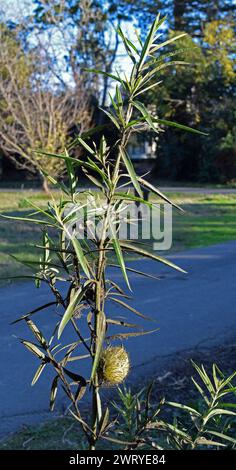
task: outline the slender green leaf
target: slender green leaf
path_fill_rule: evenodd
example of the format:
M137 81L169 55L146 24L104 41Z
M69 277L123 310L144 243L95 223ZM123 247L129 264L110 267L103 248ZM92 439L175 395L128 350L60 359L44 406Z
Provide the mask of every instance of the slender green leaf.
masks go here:
M143 77L144 82L146 82L148 81L156 75L157 73L166 68L176 66L191 66L191 64L185 61L169 61L155 67Z
M21 342L25 347L39 358L45 360L45 354L34 344L28 341L24 340L21 341Z
M151 46L152 46L155 35L156 32L165 21L167 17L163 17L160 21L160 15L158 15L154 21L152 25L149 33L143 45L142 50L140 55L140 59L138 64L138 68L141 70L144 63L149 53Z
M132 163L126 151L122 149L120 149L121 156L123 161L125 165L129 175L134 187L141 198L143 198L143 194L136 174Z
M43 335L36 325L35 325L33 321L27 317L26 320L25 318L27 324L36 338L43 348L47 349L47 342L43 336Z
M69 179L70 193L72 198L73 198L76 190L77 184L77 180L73 165L70 160L66 160L65 163L66 161L67 172ZM67 150L65 150L66 155L69 157Z
M124 339L128 339L126 338L141 336L149 334L156 332L160 330L160 328L158 328L153 330L147 331L134 332L124 333L120 333L109 336L106 337L107 340Z
M74 294L71 299L69 304L62 318L58 331L58 339L59 339L67 323L69 322L73 315L74 314L74 310L76 306L84 296L84 290L80 287Z
M51 227L55 227L55 224L52 224L43 220L30 218L17 216L12 216L0 214L0 217L11 220L15 220L27 222L38 224L46 225Z
M204 419L204 424L212 418L216 416L228 415L231 416L236 416L236 412L231 411L226 409L221 408L218 408L211 410Z
M154 132L158 132L158 131L157 127L155 127L152 116L151 115L145 105L139 101L136 100L131 103L141 112L141 113L146 121L150 127Z
M120 265L124 278L129 289L131 290L131 289L128 277L126 271L125 263L124 260L121 248L120 249L120 244L117 238L116 231L114 227L112 220L109 225L112 235L112 242L116 255L118 261Z
M99 433L102 434L104 433L102 432L105 432L107 426L109 421L109 409L107 406L103 415L99 424Z
M151 52L152 54L161 48L163 48L165 46L170 44L187 35L187 33L182 33L178 35L165 41L164 42L153 46L153 49L152 47Z
M191 407L178 403L172 402L167 401L166 404L172 406L176 408L179 408L192 414L196 416L201 417L201 413L200 413L195 409Z
M201 445L214 446L221 447L225 447L225 444L205 438L204 436L199 436L195 441L195 446L196 444Z
M174 127L181 130L193 133L200 135L204 135L207 136L208 134L202 131L180 124L167 120L153 118L155 119L152 119L162 125Z
M120 129L120 125L115 116L110 112L104 109L105 108L100 108L109 118L117 128L118 129Z
M109 297L109 300L111 300L119 304L120 305L136 314L136 315L145 319L148 320L155 321L152 318L147 316L143 314L133 307L129 305L120 299L112 297Z
M23 315L12 322L10 324L12 325L20 321L24 320L30 316L38 312L51 306L59 305L58 304L58 302L54 301L45 304L29 312L24 315Z
M38 380L46 365L47 364L44 363L40 364L36 371L36 372L32 380L31 385L32 386L34 386L37 381Z
M135 65L136 61L135 56L134 57L133 51L137 54L138 54L138 50L137 49L131 41L127 38L126 37L123 32L120 26L117 28L117 32L121 38L124 45L126 51L129 56Z
M202 396L208 407L209 405L210 407L210 402L207 396L204 391L200 386L195 380L192 376L191 379L193 382L195 386L199 392Z
M149 86L142 89L141 88L139 92L138 90L134 95L135 96L137 96L148 91L149 90L161 84L162 82L163 84L163 80L161 80L159 81L154 83L150 85ZM139 90L139 88L137 89Z
M84 70L91 73L100 74L108 77L113 79L114 80L119 82L122 83L122 80L118 77L113 74L107 73L107 72L95 69L91 69L85 68Z
M77 141L91 154L94 155L95 153L95 152L81 137L77 137ZM68 158L68 155L67 156Z
M149 258L166 265L174 269L183 273L186 273L186 271L181 268L170 261L166 259L147 251L139 248L130 244L124 242L120 242L120 245L125 249L132 251Z
M58 383L59 377L60 376L56 375L53 380L50 393L50 410L53 411L55 404L56 397L58 389Z
M125 322L122 320L117 320L109 318L107 318L106 321L109 324L111 324L125 327L130 328L135 328L140 329L140 326L138 325Z
M153 279L158 280L162 279L161 278L157 276L151 275L151 274L140 271L133 268L131 268L126 266L126 270L142 276ZM112 263L111 263L108 265L112 267L119 268L120 270L120 266Z
M216 393L212 383L203 366L202 364L202 369L193 361L191 361L193 366L198 373L201 378L203 382L207 388L212 397L215 396L215 392Z
M140 184L152 192L157 195L162 199L174 207L183 212L183 210L181 207L174 203L167 197L157 188L143 178L139 177L138 176L138 180Z
M73 246L79 262L83 270L87 277L90 277L89 269L88 267L88 263L83 252L83 250L77 238L72 238L71 243L72 241Z
M96 314L97 330L96 351L93 359L93 363L90 380L90 383L92 383L96 374L102 349L106 328L106 319L104 314L105 313L101 311Z
M236 439L232 437L219 432L214 430L212 430L208 429L203 432L208 433L211 435L212 435L222 438L224 440L226 440L234 444L236 444Z

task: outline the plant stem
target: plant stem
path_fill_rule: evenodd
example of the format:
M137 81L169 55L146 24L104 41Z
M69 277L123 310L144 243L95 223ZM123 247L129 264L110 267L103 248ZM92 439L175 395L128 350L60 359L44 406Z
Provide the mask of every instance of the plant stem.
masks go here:
M104 313L104 296L105 288L104 277L106 261L106 234L109 224L109 218L110 218L113 200L119 178L119 174L121 161L121 151L125 148L127 140L130 131L124 128L123 129L120 138L120 142L118 148L118 155L115 164L111 181L111 186L106 196L107 208L103 221L101 235L98 248L99 252L96 275L95 298L95 306L94 313L95 317L94 326L94 332L93 357L95 357L97 346L97 339L99 314L100 315ZM94 435L94 441L90 445L90 450L95 450L97 435L97 427L102 416L101 401L99 391L99 382L98 375L96 372L92 385L92 427ZM131 99L130 97L126 115L126 124L128 123L132 115L133 108L131 104Z

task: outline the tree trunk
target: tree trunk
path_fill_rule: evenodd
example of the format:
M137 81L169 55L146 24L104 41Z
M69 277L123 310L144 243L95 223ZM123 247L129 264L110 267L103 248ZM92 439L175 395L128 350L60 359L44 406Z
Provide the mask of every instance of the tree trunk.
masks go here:
M47 194L49 194L50 190L49 192L49 188L47 178L43 178L42 181L42 187L43 191Z

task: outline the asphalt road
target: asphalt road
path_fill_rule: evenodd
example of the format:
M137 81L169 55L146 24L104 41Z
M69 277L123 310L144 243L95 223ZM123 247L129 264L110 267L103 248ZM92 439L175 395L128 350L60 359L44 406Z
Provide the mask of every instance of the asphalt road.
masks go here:
M236 188L224 187L216 188L218 187L197 187L175 186L161 186L159 187L158 183L153 182L163 193L167 192L180 193L207 195L216 194L222 194L227 195L236 194ZM41 187L35 188L28 188L23 186L20 188L16 188L0 187L0 192L14 192L12 193L18 192L22 190L36 192L41 192ZM92 187L86 186L78 188L82 191L89 189L94 190L92 191L97 191L97 188L93 186ZM49 189L53 192L54 190L53 188Z
M160 328L158 332L146 336L129 339L125 344L130 353L132 368L130 379L135 379L135 375L144 375L147 370L157 369L165 355L174 354L182 350L194 348L198 345L209 345L223 342L236 332L236 241L180 253L169 257L189 272L182 274L151 261L133 261L131 266L161 276L160 280L145 279L134 274L130 275L134 298L132 305L144 313L155 318L156 323L141 320L141 324L147 329ZM49 300L49 292L44 288L37 290L31 283L17 284L0 288L0 412L0 436L17 429L22 425L37 422L48 417L48 408L51 373L46 371L34 387L29 386L38 364L37 359L20 344L17 337L32 339L23 322L9 327L9 323L19 316ZM49 337L58 312L49 309L33 317L40 325L45 336ZM126 311L111 303L107 306L107 312L111 318L126 315ZM62 339L69 342L71 338L71 332L68 326ZM127 317L130 321L140 323L140 319L130 312ZM61 411L66 405L59 394L58 407ZM116 281L120 279L119 270L113 269L112 273ZM78 372L86 374L87 365L81 369L75 364Z

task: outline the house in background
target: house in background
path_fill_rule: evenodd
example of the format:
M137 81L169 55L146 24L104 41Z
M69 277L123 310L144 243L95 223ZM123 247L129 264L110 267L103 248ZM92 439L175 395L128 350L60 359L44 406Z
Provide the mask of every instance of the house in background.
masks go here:
M147 132L143 133L137 133L131 134L129 142L127 146L127 151L134 165L136 170L139 175L152 171L155 166L156 162L157 154L157 139L156 135L152 132Z

